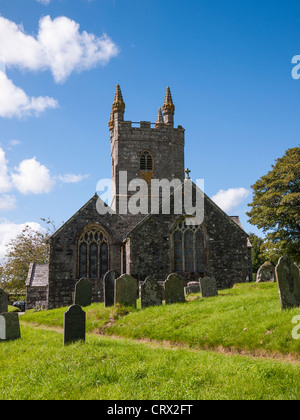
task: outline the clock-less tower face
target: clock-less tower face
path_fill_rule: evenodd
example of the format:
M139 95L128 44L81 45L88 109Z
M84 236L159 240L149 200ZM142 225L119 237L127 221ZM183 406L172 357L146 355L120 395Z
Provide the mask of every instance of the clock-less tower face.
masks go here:
M166 179L170 181L177 179L183 182L185 173L184 170L184 130L181 126L174 128L173 118L175 109L169 88L167 88L163 112L159 109L158 115L156 123L145 122L133 123L130 121L124 121L125 104L123 98L119 85L117 85L116 93L109 124L111 140L112 176L115 186L115 190L112 195L112 202L111 207L118 212L120 195L122 192L120 188L120 182L124 182L124 172L126 172L126 177L127 187L131 180L140 179L144 179L149 185L152 179ZM128 191L128 199L134 192Z

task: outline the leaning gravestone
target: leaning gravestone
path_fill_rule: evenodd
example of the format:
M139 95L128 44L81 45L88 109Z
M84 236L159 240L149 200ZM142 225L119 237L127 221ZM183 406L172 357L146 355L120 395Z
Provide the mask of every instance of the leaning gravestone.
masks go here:
M272 263L267 261L260 267L257 273L256 282L256 283L265 282L275 282L275 268Z
M299 269L292 261L288 256L284 256L280 258L275 270L278 287L281 303L282 310L283 309L295 307L300 307L300 278Z
M147 277L145 281L140 286L140 291L141 307L142 309L148 307L153 306L157 306L162 305L161 292L161 287L160 285L155 278L151 277Z
M0 313L7 313L8 311L8 296L1 288L0 290Z
M114 289L115 281L120 275L117 271L113 270L109 270L105 275L103 281L104 301L104 305L105 307L109 307L114 306Z
M14 312L10 313L4 313L0 314L0 341L9 340L13 340L21 338L20 330L19 319L18 313L12 313Z
M184 287L184 281L182 277L178 275L173 273L174 274L170 274L164 283L165 297L165 303L167 304L180 303L185 302Z
M85 307L91 305L92 301L92 284L88 278L82 278L76 283L75 287L74 302L75 305L79 305Z
M204 278L200 278L200 291L202 295L202 298L206 298L216 296L218 295L217 286L216 280L213 278L206 277Z
M85 341L86 319L86 314L79 305L72 305L64 315L64 345L78 341Z
M118 304L136 307L137 291L137 280L131 276L127 274L123 274L123 275L115 280L115 288L114 299L115 305Z

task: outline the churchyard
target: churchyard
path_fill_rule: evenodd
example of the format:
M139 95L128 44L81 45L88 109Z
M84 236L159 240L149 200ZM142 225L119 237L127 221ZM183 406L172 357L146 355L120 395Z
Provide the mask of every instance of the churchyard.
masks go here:
M187 295L184 303L162 304L142 309L140 298L136 302L136 307L118 304L112 306L96 303L81 308L86 314L86 339L63 346L64 316L69 307L39 312L29 311L20 317L21 339L0 342L0 399L210 399L300 399L300 307L282 309L277 283L261 283L237 284L233 288L220 291L217 296L205 298L199 292Z

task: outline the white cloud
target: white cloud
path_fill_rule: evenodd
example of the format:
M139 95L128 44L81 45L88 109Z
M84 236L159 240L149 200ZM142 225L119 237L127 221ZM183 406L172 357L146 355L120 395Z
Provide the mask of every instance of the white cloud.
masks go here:
M23 27L11 21L0 16L0 50L7 67L16 67L27 70L36 71L41 71L50 70L56 82L64 82L70 75L74 71L80 71L87 70L98 65L104 65L108 63L110 59L118 55L119 50L116 44L105 33L100 37L87 33L86 31L80 32L80 25L74 21L64 16L58 17L52 20L50 16L46 16L40 19L38 33L36 37L26 34Z
M65 183L78 183L85 179L86 179L90 176L89 175L85 175L77 174L79 175L73 174L67 174L65 175L61 175L57 176L57 179L62 182Z
M5 152L0 147L0 193L5 193L10 191L12 187L11 180L8 171L8 162L5 157Z
M51 1L52 0L37 0L38 2L44 5L49 5Z
M242 204L245 199L250 195L250 191L244 188L231 188L227 190L220 190L217 194L212 197L212 199L222 210L226 212L230 212L241 204Z
M34 222L29 222L21 224L17 224L9 222L4 222L0 223L0 263L4 263L5 257L7 250L7 246L10 242L13 239L22 232L25 227L28 226L32 228L34 230L38 232L44 233L45 229L39 224Z
M27 160L23 160L15 170L16 172L11 174L12 181L16 189L20 192L25 195L30 194L38 194L49 193L52 189L55 183L51 176L48 168L37 161L35 157Z
M3 196L0 196L0 210L3 211L7 211L11 210L16 207L16 200L15 196L11 195L4 194Z
M20 88L15 86L12 81L8 79L6 75L2 72L0 72L0 117L7 118L28 116L33 114L38 115L40 114L48 108L54 108L58 107L58 102L52 98L46 97L28 97L24 91Z

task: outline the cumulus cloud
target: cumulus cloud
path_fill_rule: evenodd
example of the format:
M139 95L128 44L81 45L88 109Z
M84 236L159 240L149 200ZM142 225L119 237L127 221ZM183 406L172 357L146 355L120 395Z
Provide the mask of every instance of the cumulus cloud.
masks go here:
M11 195L4 194L3 196L0 196L0 210L3 211L8 211L14 209L16 206L16 200L15 196Z
M36 115L40 114L48 108L54 108L58 107L58 102L52 98L46 97L28 97L24 91L20 88L15 86L12 81L8 79L6 75L2 72L0 72L0 117L7 118L28 116L33 114Z
M37 0L38 2L44 5L49 5L51 1L52 0Z
M12 181L16 189L20 192L25 195L32 194L38 194L49 193L52 189L55 183L51 176L49 169L36 160L35 156L34 158L30 159L24 160L15 168L15 172L11 174Z
M5 193L10 191L12 187L12 185L10 177L8 171L8 166L7 168L8 162L5 156L5 152L0 147L0 193Z
M22 26L0 16L0 50L7 67L16 67L27 70L34 71L41 71L50 70L54 78L57 83L64 82L70 75L74 71L81 71L89 69L99 65L104 65L108 63L110 59L118 55L119 51L117 46L108 35L104 34L100 37L87 33L86 31L80 32L80 25L74 21L64 16L58 17L52 20L50 16L46 16L40 19L38 33L36 37L26 34Z
M39 224L34 222L29 222L21 224L17 224L5 221L5 222L0 223L0 263L4 262L7 249L7 245L23 231L26 226L30 227L34 230L38 232L45 233L46 230Z
M242 204L245 199L250 195L250 191L244 188L231 188L227 190L220 190L217 194L212 197L212 199L222 210L226 212L230 212L241 204Z
M67 174L65 175L60 175L56 178L60 181L64 183L77 183L82 181L83 180L88 178L89 176L90 175L85 175L77 174L79 175L73 174Z

